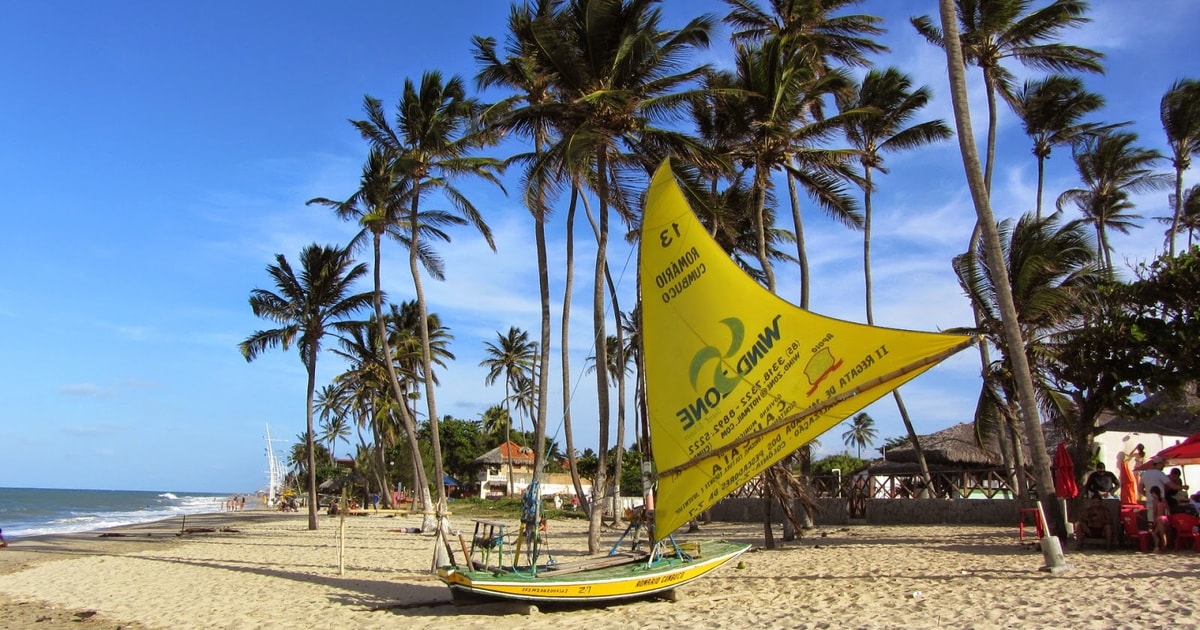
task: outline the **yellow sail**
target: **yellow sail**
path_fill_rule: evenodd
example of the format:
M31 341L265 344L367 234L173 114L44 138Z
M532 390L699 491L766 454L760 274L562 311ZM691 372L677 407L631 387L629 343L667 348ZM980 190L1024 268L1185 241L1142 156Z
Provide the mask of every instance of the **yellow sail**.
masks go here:
M783 301L743 273L707 232L688 207L666 161L656 173L648 193L641 232L639 279L651 446L659 480L654 520L658 537L666 535L767 468L859 410L972 342L971 337L873 327L820 316Z

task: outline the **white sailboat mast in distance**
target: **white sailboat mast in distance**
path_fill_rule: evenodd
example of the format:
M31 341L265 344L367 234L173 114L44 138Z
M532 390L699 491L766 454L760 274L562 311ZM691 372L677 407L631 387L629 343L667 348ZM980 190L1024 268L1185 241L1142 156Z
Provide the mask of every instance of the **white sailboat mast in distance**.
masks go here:
M275 453L273 446L268 423L266 426L266 449L268 464L268 506L273 506L276 500L282 491L284 471Z

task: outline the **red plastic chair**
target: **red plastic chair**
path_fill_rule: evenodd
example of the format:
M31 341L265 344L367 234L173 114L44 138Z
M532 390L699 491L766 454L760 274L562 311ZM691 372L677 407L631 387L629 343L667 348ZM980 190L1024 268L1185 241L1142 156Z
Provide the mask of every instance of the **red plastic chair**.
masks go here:
M1139 518L1144 512L1144 510L1122 510L1121 515L1121 521L1125 538L1128 539L1134 539L1138 541L1140 551L1145 552L1149 552L1151 547L1151 531L1147 529L1139 529Z
M1186 544L1196 550L1200 550L1200 536L1195 532L1194 528L1200 525L1200 518L1186 513L1177 513L1169 515L1169 522L1171 527L1174 531L1175 541L1175 550L1180 550Z

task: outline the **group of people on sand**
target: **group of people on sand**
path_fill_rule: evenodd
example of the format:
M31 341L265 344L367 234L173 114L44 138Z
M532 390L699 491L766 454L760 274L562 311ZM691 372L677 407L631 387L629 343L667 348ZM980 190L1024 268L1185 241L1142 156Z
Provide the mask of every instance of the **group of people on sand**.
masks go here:
M246 499L245 495L234 495L225 501L224 505L225 511L229 512L240 511L244 511L245 507Z
M1155 553L1165 553L1170 529L1170 514L1190 514L1194 516L1198 513L1197 505L1200 501L1200 492L1190 498L1187 493L1188 485L1183 483L1180 468L1174 468L1168 473L1163 472L1165 462L1157 458L1151 458L1149 468L1142 472L1140 487L1145 497L1147 521L1152 534Z
M1183 482L1181 468L1174 468L1168 473L1164 472L1165 461L1157 457L1151 457L1146 465L1144 445L1138 444L1129 454L1121 453L1123 461L1128 461L1132 470L1144 467L1135 486L1137 501L1144 502L1147 526L1151 533L1154 552L1164 554L1171 529L1170 514L1200 515L1200 492L1188 496L1188 485ZM1121 498L1121 484L1117 477L1100 462L1086 480L1084 490L1089 499L1089 504L1075 524L1076 543L1081 547L1085 538L1104 538L1110 551L1113 547L1114 536L1112 515L1104 503L1104 498Z

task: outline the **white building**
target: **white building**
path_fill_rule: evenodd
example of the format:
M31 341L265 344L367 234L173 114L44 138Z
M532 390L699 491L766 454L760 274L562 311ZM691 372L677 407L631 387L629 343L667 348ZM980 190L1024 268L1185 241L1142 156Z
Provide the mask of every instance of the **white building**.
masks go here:
M1103 462L1109 471L1118 472L1121 454L1130 454L1140 443L1144 448L1147 459L1163 449L1177 444L1193 434L1200 432L1200 400L1195 393L1188 393L1181 399L1172 400L1160 395L1147 399L1144 405L1150 412L1145 418L1109 417L1101 426L1101 432L1094 440L1099 461ZM1189 493L1200 491L1200 465L1181 466L1184 482L1190 485ZM1167 466L1168 470L1176 466Z

